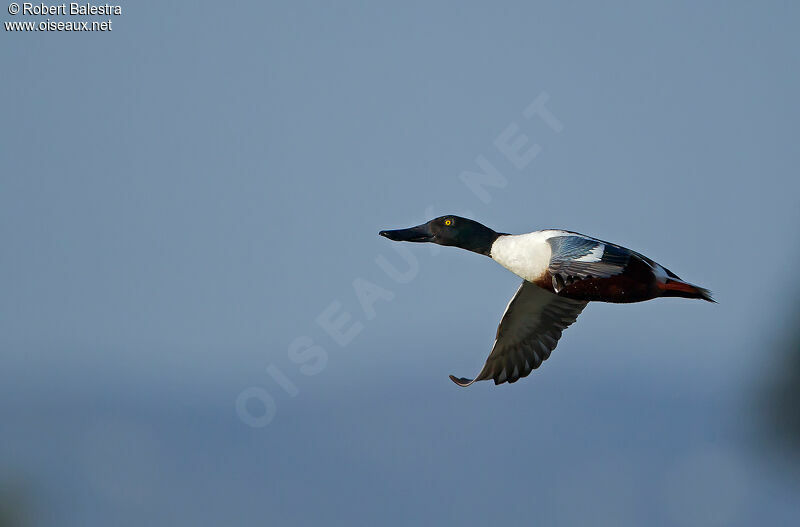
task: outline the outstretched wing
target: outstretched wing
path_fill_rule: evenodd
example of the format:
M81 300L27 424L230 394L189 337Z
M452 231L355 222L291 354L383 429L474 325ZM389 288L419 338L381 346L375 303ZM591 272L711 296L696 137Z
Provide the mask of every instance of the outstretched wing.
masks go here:
M493 378L496 385L505 382L512 383L528 375L550 356L564 330L573 323L584 308L588 302L561 297L530 282L524 281L508 305L498 328L495 342L491 352L482 370L475 379L449 377L459 386L468 386L477 381Z
M619 274L623 272L632 254L629 250L606 242L578 235L553 236L547 240L551 247L551 257L548 269L552 277L553 288L557 293L566 285L588 278L605 278Z

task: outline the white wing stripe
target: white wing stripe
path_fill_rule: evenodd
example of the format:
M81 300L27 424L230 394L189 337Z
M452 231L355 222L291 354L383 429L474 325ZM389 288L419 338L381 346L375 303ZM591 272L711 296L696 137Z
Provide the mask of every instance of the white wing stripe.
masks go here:
M575 261L584 262L596 262L601 261L605 248L605 244L600 243L591 250L588 254L576 259Z

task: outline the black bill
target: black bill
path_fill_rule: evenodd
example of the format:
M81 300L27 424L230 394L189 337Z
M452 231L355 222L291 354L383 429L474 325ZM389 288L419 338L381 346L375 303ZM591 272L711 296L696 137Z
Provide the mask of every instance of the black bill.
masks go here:
M429 224L428 223L406 229L390 230L384 230L379 232L380 235L394 241L421 242L430 242L434 241L434 236Z

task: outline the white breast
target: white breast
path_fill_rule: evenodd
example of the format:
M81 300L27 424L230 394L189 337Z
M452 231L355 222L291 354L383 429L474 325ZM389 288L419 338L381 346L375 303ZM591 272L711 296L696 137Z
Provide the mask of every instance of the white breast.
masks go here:
M501 265L515 274L528 281L534 281L542 276L549 266L551 255L551 247L546 240L551 237L566 234L561 231L547 230L518 235L507 235L501 236L493 243L490 254L493 259Z

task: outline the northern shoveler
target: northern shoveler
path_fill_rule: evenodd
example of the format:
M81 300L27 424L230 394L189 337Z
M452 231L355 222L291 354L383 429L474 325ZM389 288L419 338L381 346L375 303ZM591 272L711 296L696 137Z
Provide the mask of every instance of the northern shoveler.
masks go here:
M499 233L473 220L451 215L439 217L421 225L406 229L380 231L380 235L395 241L426 242L457 247L488 256L524 280L503 314L492 350L481 372L473 379L450 377L458 386L468 386L477 381L491 379L497 384L514 382L528 375L550 356L564 330L573 323L589 301L624 303L639 302L665 296L702 299L714 303L710 291L681 280L678 276L654 261L627 248L574 232L551 229L516 235Z

